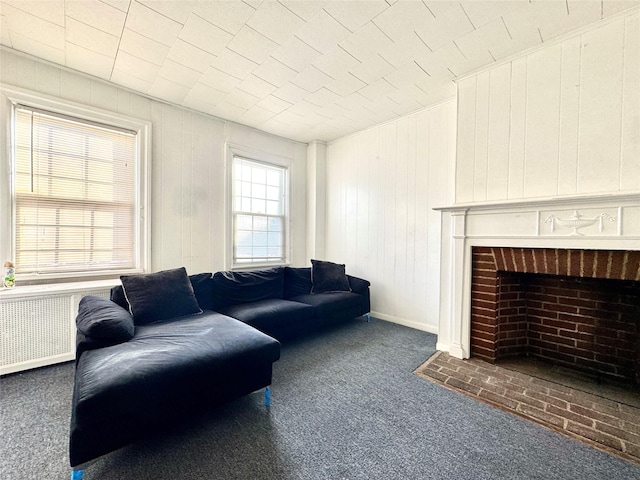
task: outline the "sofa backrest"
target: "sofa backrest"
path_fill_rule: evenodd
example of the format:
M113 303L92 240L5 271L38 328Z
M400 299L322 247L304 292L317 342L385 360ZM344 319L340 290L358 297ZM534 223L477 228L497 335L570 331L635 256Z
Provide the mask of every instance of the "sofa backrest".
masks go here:
M290 267L285 267L284 279L284 299L290 299L301 295L310 294L312 286L311 277L311 268L309 267L298 268Z
M282 299L284 286L284 267L275 267L269 269L249 271L245 272L237 271L230 271L216 272L213 276L212 280L213 284L213 309L221 307L270 299Z

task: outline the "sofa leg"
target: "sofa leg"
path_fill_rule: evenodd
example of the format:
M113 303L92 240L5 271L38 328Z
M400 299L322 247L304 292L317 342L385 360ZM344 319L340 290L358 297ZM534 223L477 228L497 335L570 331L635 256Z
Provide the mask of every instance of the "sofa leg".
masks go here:
M367 323L370 323L371 321L371 317L370 313L366 313L364 316L366 317L367 321Z
M82 480L83 476L84 470L73 470L71 473L71 480Z
M271 403L271 393L270 388L268 385L265 389L265 405L266 407L270 407Z

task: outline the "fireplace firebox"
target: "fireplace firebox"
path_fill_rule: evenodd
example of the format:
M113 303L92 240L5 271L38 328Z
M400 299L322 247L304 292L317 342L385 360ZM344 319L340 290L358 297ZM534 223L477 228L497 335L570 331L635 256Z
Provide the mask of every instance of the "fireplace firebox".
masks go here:
M494 247L473 247L471 277L471 355L493 363L514 357L527 356L588 373L600 377L640 383L640 251Z

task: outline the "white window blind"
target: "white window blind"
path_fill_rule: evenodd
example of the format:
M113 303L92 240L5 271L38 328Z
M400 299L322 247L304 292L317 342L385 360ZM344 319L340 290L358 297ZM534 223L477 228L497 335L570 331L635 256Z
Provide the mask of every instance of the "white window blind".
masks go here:
M286 259L286 178L287 168L235 156L233 160L233 222L234 226L233 261L234 265L274 263L284 263Z
M89 122L18 105L14 110L15 234L16 273L47 273L86 272L129 269L136 266L135 240L136 164L137 149L135 132Z

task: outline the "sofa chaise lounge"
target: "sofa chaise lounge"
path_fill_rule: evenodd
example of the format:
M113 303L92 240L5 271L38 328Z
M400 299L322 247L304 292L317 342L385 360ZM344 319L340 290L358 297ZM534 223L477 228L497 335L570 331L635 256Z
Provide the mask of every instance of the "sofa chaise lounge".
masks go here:
M206 273L188 276L184 268L150 274L121 277L123 286L113 287L110 299L92 296L83 298L78 310L76 366L70 434L70 464L73 469L72 478L81 478L81 465L137 440L160 431L196 413L266 387L267 400L273 364L280 357L280 341L302 335L325 326L369 314L369 281L344 274L344 265L335 276L336 264L317 262L310 268L279 267L255 271ZM327 266L331 275L323 274Z

